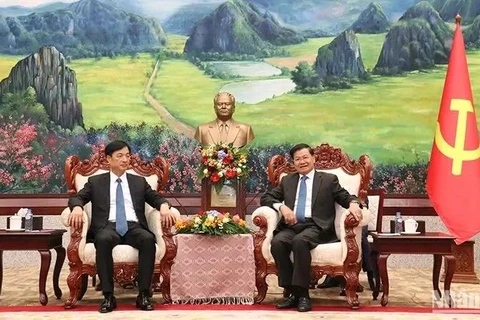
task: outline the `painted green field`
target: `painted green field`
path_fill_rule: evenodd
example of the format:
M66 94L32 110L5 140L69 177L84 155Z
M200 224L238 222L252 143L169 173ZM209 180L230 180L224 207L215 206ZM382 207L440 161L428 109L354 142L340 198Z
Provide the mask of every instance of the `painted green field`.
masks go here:
M102 127L112 122L121 123L138 124L142 122L154 125L162 124L162 120L153 108L146 103L142 94L147 81L147 74L151 73L153 60L149 54L140 54L137 60L126 56L113 59L105 58L98 61L94 59L84 59L74 60L69 66L77 73L79 101L82 103L84 119L86 127Z
M162 64L151 91L152 95L157 99L178 119L191 125L196 125L207 121L211 121L215 116L213 109L213 98L225 81L214 79L204 76L202 72L192 64L184 60L165 60Z
M12 68L22 57L18 56L2 55L0 55L0 80L4 79L4 78L8 77L9 74Z
M119 56L114 59L104 58L100 60L86 59L73 60L69 65L76 73L78 84L78 99L82 103L84 120L86 127L102 127L112 122L121 123L137 124L144 122L154 125L162 124L162 120L153 108L146 103L143 97L143 91L147 81L147 74L151 73L153 60L149 54L140 54L136 60L128 56ZM21 57L0 56L0 79L7 77L11 69Z
M183 53L185 44L187 37L183 35L169 34L168 34L166 50L176 52Z
M357 157L364 153L369 153L375 162L393 163L415 161L417 153L421 159L427 159L431 148L435 124L439 107L446 69L444 65L427 72L414 72L402 77L375 77L371 83L356 86L349 90L332 91L314 95L289 94L254 105L238 104L235 116L238 120L246 122L253 126L256 136L255 144L262 145L280 142L296 143L302 141L315 145L325 141L343 148L351 155ZM214 118L211 98L225 82L207 78L197 69L185 61L167 61L162 67L155 85L155 96L173 113L183 121L194 126ZM473 89L480 88L480 52L470 52L468 57ZM480 95L478 89L475 95L477 102Z

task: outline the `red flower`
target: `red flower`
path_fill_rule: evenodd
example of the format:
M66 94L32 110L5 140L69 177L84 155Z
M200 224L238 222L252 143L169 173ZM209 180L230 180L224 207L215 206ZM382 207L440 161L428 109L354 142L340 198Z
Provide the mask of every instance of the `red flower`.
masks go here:
M236 177L236 170L232 169L227 169L225 174L227 178L231 179Z
M208 159L208 157L207 156L203 156L202 159L202 161L205 165L207 163Z
M233 162L234 158L233 160L233 157L228 156L223 159L223 163L227 165Z
M220 177L217 172L214 172L210 177L211 181L214 183L218 182L220 179Z

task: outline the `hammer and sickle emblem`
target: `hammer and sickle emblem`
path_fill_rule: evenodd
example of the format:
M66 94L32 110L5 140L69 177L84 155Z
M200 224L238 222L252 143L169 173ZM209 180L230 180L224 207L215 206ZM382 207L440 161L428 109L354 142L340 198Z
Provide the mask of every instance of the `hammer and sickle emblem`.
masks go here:
M480 145L474 150L465 150L465 145L467 121L468 112L474 112L473 106L471 101L462 99L451 99L450 110L454 111L458 111L457 124L456 129L455 142L454 147L447 143L442 135L440 124L437 122L435 138L435 143L440 152L453 160L452 167L452 174L459 176L462 172L462 166L464 161L472 161L480 158Z

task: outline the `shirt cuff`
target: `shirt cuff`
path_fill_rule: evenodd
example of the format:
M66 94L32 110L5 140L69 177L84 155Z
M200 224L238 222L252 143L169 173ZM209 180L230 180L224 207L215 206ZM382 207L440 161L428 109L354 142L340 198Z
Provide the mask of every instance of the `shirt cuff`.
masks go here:
M273 206L273 208L279 212L280 212L280 207L284 204L280 203L274 203Z

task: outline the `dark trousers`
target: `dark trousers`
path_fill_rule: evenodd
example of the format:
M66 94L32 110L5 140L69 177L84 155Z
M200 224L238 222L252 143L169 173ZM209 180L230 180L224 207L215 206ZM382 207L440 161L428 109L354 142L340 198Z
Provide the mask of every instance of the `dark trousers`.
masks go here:
M114 290L113 277L113 259L112 252L114 247L119 244L126 244L138 249L139 253L138 272L137 280L138 284L139 292L149 292L153 275L154 265L156 249L155 244L155 236L149 231L143 228L139 223L128 221L128 231L124 236L120 236L116 231L114 222L109 222L104 229L98 231L95 237L94 243L96 250L96 266L98 275L102 285L102 290L104 295L109 294L113 294Z
M369 242L368 241L368 226L363 226L362 229L362 238L361 242L362 250L362 268L364 272L373 272L373 267L371 261L371 247Z
M329 232L323 232L310 218L304 223L298 223L293 226L284 226L274 235L271 245L271 250L277 269L279 286L286 288L293 286L298 286L304 289L308 290L310 284L311 262L311 256L310 251L319 244L329 242L336 237ZM293 264L290 258L290 253L293 253Z

